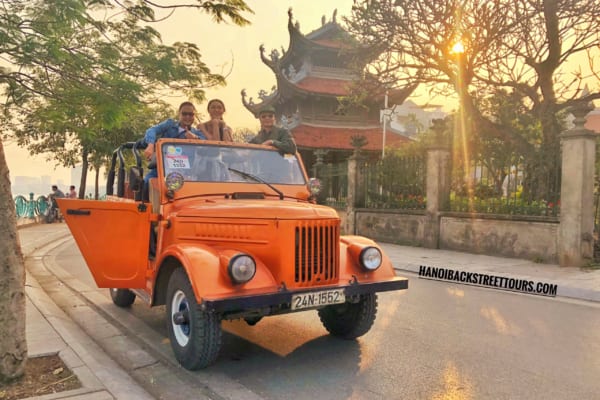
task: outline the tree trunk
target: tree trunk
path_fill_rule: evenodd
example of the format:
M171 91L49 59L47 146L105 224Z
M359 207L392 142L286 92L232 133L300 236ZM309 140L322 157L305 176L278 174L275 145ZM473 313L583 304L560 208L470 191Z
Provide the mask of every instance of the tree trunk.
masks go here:
M96 167L94 168L95 172L95 198L98 199L99 197L99 172L100 168L98 167Z
M82 150L82 171L81 175L80 184L79 198L83 199L85 198L85 194L87 177L88 165L89 167L88 158L88 153L84 146Z
M12 196L8 169L1 139L0 140L0 208L5 211L5 217L0 219L0 382L6 382L19 378L23 374L27 358L27 347L25 329L25 269L19 239L17 233L16 210Z

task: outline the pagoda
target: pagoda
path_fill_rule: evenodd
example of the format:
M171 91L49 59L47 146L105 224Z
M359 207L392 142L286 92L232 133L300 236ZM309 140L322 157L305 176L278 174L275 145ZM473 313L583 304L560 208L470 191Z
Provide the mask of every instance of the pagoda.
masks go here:
M267 57L263 44L259 47L261 60L272 70L276 78L276 84L268 93L265 89L259 92L257 102L247 97L245 89L241 92L243 105L256 116L259 110L267 106L275 107L277 124L291 131L307 168L318 162L337 163L346 160L360 142L362 153L376 158L382 152L383 134L380 113L386 91L380 84L367 102L360 107L340 107L342 98L351 94L352 85L363 72L366 62L356 68L356 42L336 21L336 10L328 22L323 15L321 27L304 36L300 31L299 22L293 23L291 8L288 15L289 46L287 50L281 48L281 52L274 48ZM407 137L389 131L385 140L386 147L397 147L409 141ZM389 98L393 104L401 104L415 88L389 91Z

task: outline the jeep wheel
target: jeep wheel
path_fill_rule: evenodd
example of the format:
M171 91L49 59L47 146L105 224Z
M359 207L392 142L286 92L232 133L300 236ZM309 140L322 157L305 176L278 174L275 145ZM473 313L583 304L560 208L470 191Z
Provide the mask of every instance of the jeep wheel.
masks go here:
M222 337L220 315L201 311L188 278L184 270L180 268L173 272L168 283L167 293L166 320L169 337L174 354L179 363L188 370L195 370L206 367L213 363L218 356L220 350Z
M368 332L372 325L375 319L377 310L377 294L373 293L369 294L361 295L358 303L351 303L347 302L343 304L327 306L318 310L318 314L323 325L331 335L350 340L361 336Z
M129 307L134 303L136 296L133 292L128 289L123 289L109 288L111 298L114 304L120 307L124 308Z

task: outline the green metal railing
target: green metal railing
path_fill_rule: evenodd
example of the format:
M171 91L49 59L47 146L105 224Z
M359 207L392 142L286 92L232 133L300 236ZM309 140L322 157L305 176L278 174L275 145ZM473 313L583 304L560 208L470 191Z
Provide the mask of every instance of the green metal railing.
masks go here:
M16 196L14 200L16 211L17 218L34 218L37 216L44 215L45 212L48 206L48 200L46 196L41 195L34 199L33 193L29 193L29 201L25 196L21 195Z

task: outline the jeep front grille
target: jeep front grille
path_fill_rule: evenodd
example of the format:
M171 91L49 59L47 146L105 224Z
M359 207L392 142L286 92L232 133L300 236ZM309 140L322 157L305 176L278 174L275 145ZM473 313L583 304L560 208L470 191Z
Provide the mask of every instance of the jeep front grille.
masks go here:
M339 222L328 220L326 221L311 221L295 227L295 283L315 285L324 285L337 282L339 267Z

